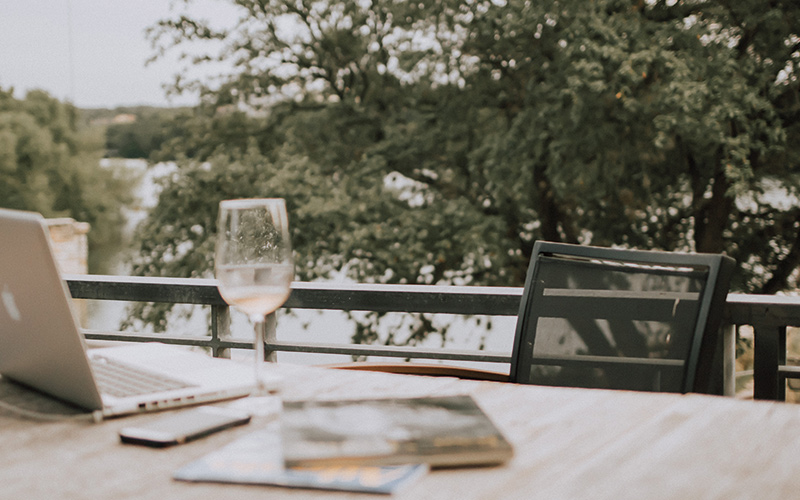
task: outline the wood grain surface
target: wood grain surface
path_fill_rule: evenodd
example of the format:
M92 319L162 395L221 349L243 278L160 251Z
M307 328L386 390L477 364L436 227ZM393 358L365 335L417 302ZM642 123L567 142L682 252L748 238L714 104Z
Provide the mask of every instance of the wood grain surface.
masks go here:
M393 498L412 499L579 499L785 499L800 496L800 449L795 437L800 431L800 408L793 405L696 395L657 394L528 386L504 383L330 369L278 364L271 367L285 377L280 397L285 400L314 398L407 397L428 395L471 394L515 446L515 457L503 467L436 470ZM257 486L182 483L171 479L172 471L268 423L270 416L257 417L250 425L222 432L185 445L161 450L119 443L119 428L159 418L158 414L139 415L95 423L75 420L48 422L27 419L0 408L0 499L187 499L351 499L387 498L379 496ZM0 379L0 401L51 414L80 414L77 410L12 383Z

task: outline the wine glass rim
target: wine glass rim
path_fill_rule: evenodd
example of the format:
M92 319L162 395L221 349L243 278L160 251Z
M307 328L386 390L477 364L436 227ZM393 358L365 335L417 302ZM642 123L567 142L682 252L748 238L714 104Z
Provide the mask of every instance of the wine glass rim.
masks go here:
M258 206L275 203L281 203L285 204L285 198L244 198L242 199L234 199L224 200L220 202L220 208L244 208Z

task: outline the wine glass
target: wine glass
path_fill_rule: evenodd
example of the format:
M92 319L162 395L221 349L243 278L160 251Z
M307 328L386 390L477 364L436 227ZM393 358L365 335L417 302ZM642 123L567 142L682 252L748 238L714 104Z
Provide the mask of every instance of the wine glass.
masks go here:
M291 291L290 285L294 275L294 269L286 206L284 199L242 199L221 201L219 207L215 256L215 272L220 293L225 301L247 315L254 325L256 394L266 394L267 388L260 372L264 363L264 337L266 316L276 311L287 299Z

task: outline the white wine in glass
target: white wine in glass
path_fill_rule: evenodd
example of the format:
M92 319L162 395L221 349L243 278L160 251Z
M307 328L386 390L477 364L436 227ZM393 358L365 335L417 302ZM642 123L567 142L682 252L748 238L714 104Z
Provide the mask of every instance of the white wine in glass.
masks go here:
M263 395L268 391L260 374L264 360L264 324L266 317L282 306L289 296L294 275L294 269L286 206L284 199L241 199L221 201L219 207L215 260L215 272L220 293L226 302L247 315L254 324L254 332L256 392Z

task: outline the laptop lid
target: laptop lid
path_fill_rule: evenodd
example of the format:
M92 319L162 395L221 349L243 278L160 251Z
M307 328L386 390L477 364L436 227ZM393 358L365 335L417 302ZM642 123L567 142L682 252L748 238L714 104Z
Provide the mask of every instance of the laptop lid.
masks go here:
M43 218L40 214L2 209L0 213L0 374L89 409L102 409L102 399L95 384L87 358L83 337L77 327L78 323L65 284L61 279L52 253Z

